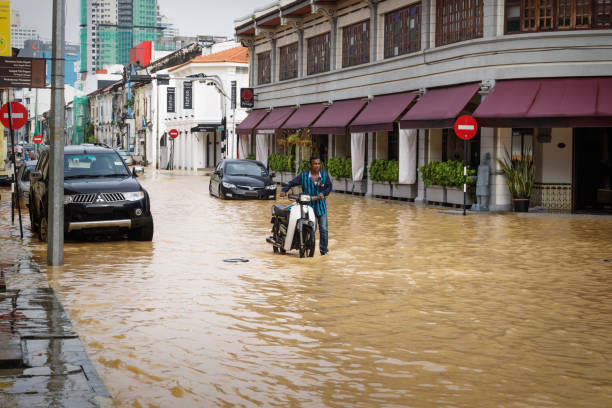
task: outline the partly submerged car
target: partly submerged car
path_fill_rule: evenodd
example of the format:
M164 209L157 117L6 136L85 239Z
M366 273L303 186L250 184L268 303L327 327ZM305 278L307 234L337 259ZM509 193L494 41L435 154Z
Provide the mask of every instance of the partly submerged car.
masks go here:
M225 159L220 162L211 175L209 187L209 193L223 199L276 199L277 185L273 182L274 173L269 173L265 166L259 161L242 159Z

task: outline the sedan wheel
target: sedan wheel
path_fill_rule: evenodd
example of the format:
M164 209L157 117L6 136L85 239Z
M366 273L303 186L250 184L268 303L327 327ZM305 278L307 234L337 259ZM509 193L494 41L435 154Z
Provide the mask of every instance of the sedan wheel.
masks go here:
M223 191L221 187L221 184L219 184L218 191L218 196L220 199L224 199L225 201L226 197L224 193L223 192Z

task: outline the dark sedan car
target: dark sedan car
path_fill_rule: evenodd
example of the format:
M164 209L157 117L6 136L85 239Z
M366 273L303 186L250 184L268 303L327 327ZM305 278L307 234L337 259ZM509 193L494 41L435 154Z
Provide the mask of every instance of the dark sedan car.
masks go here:
M234 159L225 159L218 164L211 176L209 187L209 193L223 199L275 199L277 187L273 180L274 174L269 172L261 162L252 160Z
M149 196L136 179L137 169L130 171L116 151L105 145L79 145L64 147L64 232L69 233L74 231L116 233L127 233L132 240L151 241L153 236L153 220L150 210ZM30 213L32 229L38 232L40 240L46 241L48 232L49 149L41 153L36 169L30 173Z

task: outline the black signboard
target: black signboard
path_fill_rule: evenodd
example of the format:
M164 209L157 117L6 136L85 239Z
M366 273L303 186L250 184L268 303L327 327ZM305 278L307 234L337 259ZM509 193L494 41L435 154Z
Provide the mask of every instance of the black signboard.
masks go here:
M0 87L23 88L46 88L46 63L45 59L33 58L22 58L0 57Z
M254 106L254 95L253 88L241 88L241 96L240 94L241 100L241 108L253 108Z
M157 74L157 81L158 85L169 85L169 74Z
M206 132L215 133L218 129L218 125L212 124L198 124L198 125L192 128L191 127L191 132Z
M173 87L168 87L167 90L167 112L172 113L176 112L175 111L175 88Z
M193 105L192 100L193 102L192 82L184 82L183 103L184 110L185 109L193 109Z
M236 86L237 86L237 82L235 81L231 81L231 109L234 110L236 109L237 89Z

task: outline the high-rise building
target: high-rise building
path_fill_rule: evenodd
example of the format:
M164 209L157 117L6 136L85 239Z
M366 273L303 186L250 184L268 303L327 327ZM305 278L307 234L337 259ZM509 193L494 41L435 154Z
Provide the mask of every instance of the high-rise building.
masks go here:
M20 49L24 47L25 41L30 40L34 40L38 38L39 34L36 28L30 27L25 27L21 26L21 20L20 11L13 9L11 12L11 47Z
M155 41L160 35L160 28L157 23L157 0L81 0L81 53L82 57L81 70L82 74L93 73L107 65L117 64L126 65L129 61L129 50L142 41Z

